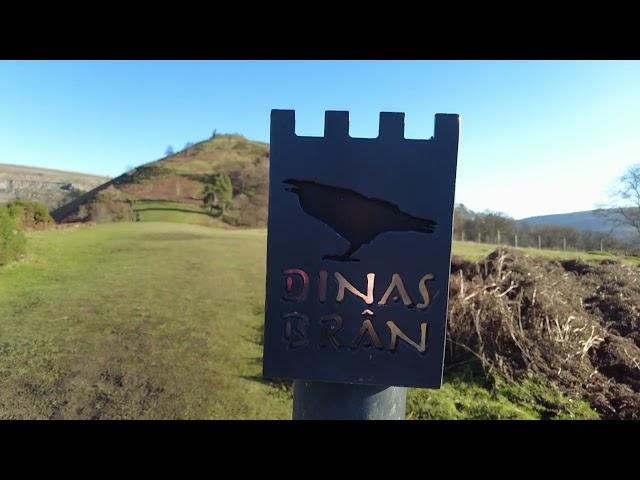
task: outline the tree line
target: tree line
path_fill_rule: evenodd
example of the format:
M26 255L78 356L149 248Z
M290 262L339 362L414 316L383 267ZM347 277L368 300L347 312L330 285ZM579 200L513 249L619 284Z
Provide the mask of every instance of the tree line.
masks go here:
M454 217L454 240L474 241L475 242L547 249L594 251L598 250L617 251L628 251L629 247L610 234L603 232L585 231L570 227L553 225L535 225L521 224L514 219L502 213L489 211L481 212L474 212L461 203L455 206Z

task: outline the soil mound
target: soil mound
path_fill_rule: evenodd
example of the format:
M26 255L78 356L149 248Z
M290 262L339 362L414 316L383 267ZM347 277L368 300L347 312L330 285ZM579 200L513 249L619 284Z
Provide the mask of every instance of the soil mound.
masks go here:
M483 261L476 263L457 260L451 264L448 362L456 362L473 355L480 360L488 375L495 371L512 380L520 380L531 372L543 374L565 393L588 400L603 418L640 419L640 269L617 262L588 263L577 260L557 262L528 256L508 248L502 248L493 252Z

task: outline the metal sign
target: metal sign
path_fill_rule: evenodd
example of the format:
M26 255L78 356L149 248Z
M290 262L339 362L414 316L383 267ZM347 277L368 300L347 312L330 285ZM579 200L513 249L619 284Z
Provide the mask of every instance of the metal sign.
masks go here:
M435 114L435 135L429 139L404 139L404 113L381 113L378 138L353 138L349 136L349 112L326 111L324 137L304 137L295 134L295 111L274 109L271 113L271 133L267 273L263 369L264 377L361 384L437 388L441 387L446 327L454 197L459 128L458 114Z

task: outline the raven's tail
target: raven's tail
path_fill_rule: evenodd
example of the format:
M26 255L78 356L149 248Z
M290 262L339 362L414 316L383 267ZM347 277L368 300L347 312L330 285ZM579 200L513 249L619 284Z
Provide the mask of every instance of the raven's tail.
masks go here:
M437 224L435 221L426 219L416 219L416 223L413 230L420 232L425 233L433 233Z

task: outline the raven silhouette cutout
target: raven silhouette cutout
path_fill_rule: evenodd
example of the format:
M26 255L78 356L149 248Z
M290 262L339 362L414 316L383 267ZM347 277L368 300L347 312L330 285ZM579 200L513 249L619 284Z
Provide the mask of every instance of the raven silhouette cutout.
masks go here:
M314 181L289 179L283 182L291 186L285 190L297 194L302 209L307 214L321 221L339 235L350 243L349 247L342 255L324 255L322 259L341 261L360 261L351 257L362 245L370 243L380 234L393 231L411 231L423 233L433 233L437 224L435 221L416 217L402 211L395 205L385 200L368 197L352 190L321 184Z

